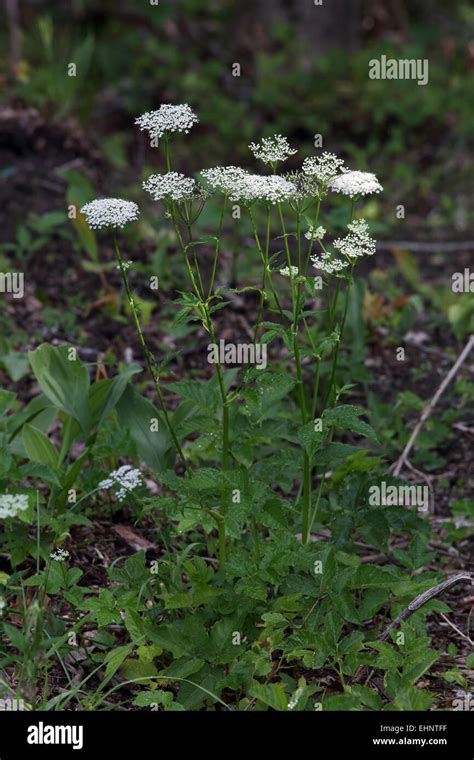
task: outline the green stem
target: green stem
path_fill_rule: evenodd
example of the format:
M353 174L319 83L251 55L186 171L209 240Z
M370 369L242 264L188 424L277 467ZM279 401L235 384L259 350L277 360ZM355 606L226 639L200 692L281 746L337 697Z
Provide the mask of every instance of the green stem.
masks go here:
M186 247L183 240L177 219L175 209L174 202L170 201L168 206L178 241L181 252L182 251L187 271L195 294L198 299L201 300L201 295L188 259Z
M318 356L317 362L316 377L314 386L312 406L312 418L314 419L316 415L317 409L317 400L319 389L321 360Z
M331 378L323 405L325 409L331 393L334 389L334 395L336 395L335 386L335 375L339 353L340 344L342 340L347 314L350 291L353 279L353 272L355 263L352 263L346 296L343 318L338 342L334 353L331 374ZM316 503L310 520L309 527L310 532L318 511L327 470L325 469L321 477L316 499ZM337 307L340 290L341 280L339 277L332 306L329 309L329 314L331 329L332 327ZM350 218L349 224L352 221L354 213L356 199L352 199L351 203ZM317 398L313 398L313 417L316 413ZM331 442L333 434L332 428L329 435L328 443ZM328 297L330 300L330 293Z
M249 206L248 211L252 226L252 228L258 251L261 258L264 269L266 271L269 285L276 305L279 311L281 318L284 319L284 314L274 287L268 264L268 257L263 251L254 218L250 207Z
M148 348L143 333L140 322L137 308L129 285L127 273L122 260L115 232L113 232L113 238L115 251L118 264L121 274L129 304L141 346L149 371L154 383L161 410L164 416L165 422L184 468L188 473L188 467L181 447L175 433L165 405L164 399L159 380L159 374L155 359Z
M174 224L179 244L185 259L189 276L195 293L200 302L204 324L209 334L212 343L217 344L216 336L209 309L208 303L204 299L198 288L187 258L186 247L181 235L174 211L174 206L170 203L171 214ZM229 440L229 409L222 368L218 359L216 362L216 370L222 402L223 416L222 447L222 467L224 471L228 469L230 449ZM225 519L221 519L218 524L219 540L219 556L221 568L224 566L226 558L226 532ZM221 501L221 511L223 517L226 511L226 499L224 494ZM188 230L191 246L194 247L194 243L191 226L188 224ZM197 258L196 264L199 275L199 280L202 285Z
M291 252L290 251L284 218L282 208L282 204L278 202L278 209L279 217L283 235L285 251L286 255L290 278L290 283L292 299L292 304L293 310L295 307L294 280L292 270Z
M224 194L224 199L219 222L218 233L216 239L216 243L211 277L209 289L208 294L209 299L213 291L217 267L218 256L220 247L220 240L222 232L224 218L227 201L227 194Z
M269 268L268 265L270 231L270 205L267 205L266 214L266 236L264 257L262 281L261 288L259 306L257 319L254 332L253 344L256 344L258 335L263 319L263 315L265 296L266 282Z
M332 310L331 287L330 280L328 277L327 286L327 301L328 307L327 305L328 326L328 334L332 333Z
M227 471L229 467L230 448L229 437L230 430L229 409L222 368L218 359L216 361L216 369L221 396L223 417L222 440L222 467L223 471ZM223 518L219 523L219 557L221 569L224 567L226 559L226 534L225 515L227 511L227 506L225 492L224 488L221 503L221 511ZM206 320L208 330L212 343L217 344L216 336L213 324L206 304L205 310Z
M169 144L169 140L167 136L165 136L164 139L165 146L164 150L165 156L166 167L168 174L171 170L170 157Z
M195 249L195 244L194 240L191 226L189 222L187 222L186 225L191 248L198 281L200 294L203 301L205 300L205 293L198 262Z
M278 204L278 209L284 240L285 249L290 273L290 282L292 298L293 316L293 346L295 357L298 391L302 423L304 425L307 420L307 413L305 396L303 375L298 340L298 324L300 296L300 283L298 283L298 291L296 295L293 281L291 256L281 204ZM311 499L311 470L310 459L305 450L303 453L303 495L302 518L302 543L305 544L309 541L309 526ZM297 237L298 255L299 261L301 257L300 220L298 214L297 227Z
M342 322L338 341L334 352L330 380L324 404L324 408L332 399L335 404L336 392L336 387L335 378L340 347L343 336L347 316L350 293L353 281L353 277L354 263L352 265L345 296L345 302Z
M259 567L261 558L260 551L260 544L258 528L257 522L255 517L252 517L252 530L255 548L255 551L257 568Z

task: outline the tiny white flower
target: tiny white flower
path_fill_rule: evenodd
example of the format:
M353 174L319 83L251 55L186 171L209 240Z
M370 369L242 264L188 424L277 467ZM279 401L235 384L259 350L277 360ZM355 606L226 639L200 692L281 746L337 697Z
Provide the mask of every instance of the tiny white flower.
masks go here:
M333 244L334 248L338 249L340 253L351 259L369 255L373 255L376 251L376 243L369 233L369 228L365 219L357 219L348 225L349 233L343 238L336 239Z
M224 167L216 167L203 170L201 174L212 189L228 194L232 192L237 192L240 185L249 174L245 169L233 166L228 166Z
M290 156L295 154L297 150L290 147L287 138L279 134L272 137L262 139L261 143L250 143L249 147L256 158L262 161L266 164L271 165L285 161Z
M318 270L322 271L328 274L338 273L348 266L348 262L331 256L328 252L323 251L320 256L316 256L312 257L313 266Z
M5 609L6 605L6 603L4 599L0 597L0 618L3 614L3 610Z
M343 194L352 198L359 195L367 195L380 192L384 189L380 184L375 174L369 172L353 171L345 171L340 175L333 179L329 184L329 189L334 192Z
M322 240L326 233L326 229L321 226L315 228L311 224L309 228L305 234L305 238L309 240Z
M165 199L181 202L191 199L196 191L196 183L194 179L177 172L169 172L163 175L158 174L152 175L143 183L143 187L152 197L156 202Z
M231 201L240 202L246 204L250 204L258 200L273 204L284 202L289 200L297 194L297 189L295 184L278 175L267 175L245 174L236 185L229 196Z
M167 136L175 132L181 132L188 133L194 124L198 123L199 119L187 104L177 105L167 104L163 104L157 110L144 113L135 120L140 129L148 131L151 138L158 137Z
M332 153L324 152L321 156L315 157L309 157L304 160L302 169L304 174L315 179L322 185L326 185L343 170L344 161Z
M138 205L133 202L115 198L107 198L105 199L97 199L84 205L80 210L86 217L88 225L92 229L100 229L106 227L117 228L121 228L130 221L138 220L139 210Z
M131 467L130 465L124 465L114 471L112 471L108 477L99 483L98 489L108 489L113 488L118 501L123 501L127 494L142 484L142 476L140 471Z
M2 494L0 497L0 519L12 518L16 517L19 513L24 511L28 508L29 504L28 496L25 494Z
M70 556L70 554L68 551L61 548L57 548L50 553L50 558L54 560L59 562L63 562L67 560Z
M290 276L294 277L298 276L299 271L297 266L291 266L291 276L290 273L290 268L287 266L279 270L281 276L290 277Z

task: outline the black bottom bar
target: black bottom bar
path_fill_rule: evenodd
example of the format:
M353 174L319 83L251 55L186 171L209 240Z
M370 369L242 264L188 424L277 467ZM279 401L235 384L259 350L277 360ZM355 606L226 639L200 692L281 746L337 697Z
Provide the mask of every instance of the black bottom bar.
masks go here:
M267 756L272 749L281 750L309 753L313 756L328 750L360 754L367 757L441 758L445 757L470 760L474 757L473 737L474 720L471 711L426 713L318 712L283 713L269 712L254 713L208 712L185 713L161 712L70 712L56 713L34 712L0 712L0 760L17 760L25 755L33 757L95 757L99 751L106 750L109 758L136 758L137 752L149 757L170 749L208 752L220 756L241 751L244 758L251 752L264 750Z

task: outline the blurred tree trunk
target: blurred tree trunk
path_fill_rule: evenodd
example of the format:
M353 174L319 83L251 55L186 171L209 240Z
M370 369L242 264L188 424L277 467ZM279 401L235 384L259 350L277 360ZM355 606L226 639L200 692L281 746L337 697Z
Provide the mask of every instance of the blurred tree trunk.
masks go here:
M297 26L297 34L303 44L307 53L322 54L336 48L341 48L351 51L358 48L360 41L360 32L362 17L362 0L322 0L322 5L315 5L314 0L298 0L293 4L289 5Z
M315 5L315 0L252 0L251 4L233 4L232 24L234 40L245 48L255 51L268 49L275 46L272 29L276 23L288 24L301 44L301 60L309 66L316 56L323 55L329 51L338 48L351 51L359 47L363 13L363 0L322 0L322 5Z
M19 16L18 0L6 0L6 13L9 27L10 43L9 65L11 78L16 79L18 73L18 69L21 57L21 51L22 43Z

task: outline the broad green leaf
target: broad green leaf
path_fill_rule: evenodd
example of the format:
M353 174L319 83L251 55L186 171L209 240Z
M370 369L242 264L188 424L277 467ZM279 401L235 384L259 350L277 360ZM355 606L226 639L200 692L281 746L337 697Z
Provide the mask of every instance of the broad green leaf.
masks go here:
M205 663L202 659L182 657L184 658L175 659L166 669L160 671L160 675L168 677L171 681L174 678L186 678L199 671Z
M108 415L114 408L117 404L122 396L130 379L136 374L140 373L142 370L140 366L136 364L132 364L115 377L108 386L107 394L102 407L98 421L98 428L103 423Z
M27 424L23 428L22 432L24 445L27 453L31 461L40 463L49 466L54 470L58 468L59 455L55 447L46 435L31 425Z
M124 618L125 626L132 640L136 644L141 644L144 638L143 624L139 613L133 610L127 609Z
M26 635L17 628L5 622L4 621L3 628L5 633L15 648L20 652L24 651L28 644Z
M167 388L178 394L182 398L193 402L204 410L208 411L214 411L217 407L219 403L219 395L218 390L211 381L205 382L189 380L182 380L167 384Z
M360 565L353 573L350 580L350 588L354 589L373 588L387 588L392 589L394 585L400 578L400 571L396 568L383 568L373 565Z
M0 388L0 414L5 414L12 406L15 400L16 396L15 392L5 390Z
M314 422L309 422L300 428L298 432L298 438L303 448L311 459L322 444L324 436L324 432L315 430Z
M277 711L288 711L288 701L282 684L256 684L249 690L249 696L256 698L260 702L270 708Z
M0 479L6 476L14 466L14 460L12 455L6 447L2 446L0 448Z
M153 404L147 399L142 397L133 386L127 385L122 395L116 406L119 424L127 428L137 448L139 456L151 467L158 471L164 470L165 465L165 455L170 447L169 437L163 417L159 414ZM156 419L158 423L158 431L153 431Z
M360 452L359 448L351 445L335 442L336 443L331 443L323 449L318 451L315 460L316 465L332 469L338 467L344 463L348 457Z
M140 707L149 707L162 706L164 711L184 711L185 709L182 705L174 700L174 696L172 692L156 689L158 690L144 691L140 692L134 699L133 704Z
M110 650L107 654L104 660L104 664L106 665L105 676L102 686L110 680L133 650L134 644L128 644L128 645L116 647Z
M375 432L371 426L358 418L365 413L364 409L351 405L341 405L331 409L327 409L323 414L324 421L329 426L347 430L361 435L378 444L378 440Z
M22 352L15 351L11 351L1 357L1 362L8 373L13 382L17 382L29 372L29 363L27 354Z
M87 432L90 424L90 411L88 397L90 382L88 371L78 358L70 359L69 356L76 356L71 347L66 346L56 347L47 344L43 344L34 351L29 352L29 358L34 374L47 398L59 409L71 416L79 422L84 432Z
M404 664L401 680L401 687L403 688L409 685L415 685L424 673L428 671L431 667L440 657L439 653L432 650L428 650L415 655L411 655Z
M78 210L87 202L96 196L94 189L87 178L78 171L73 169L61 172L68 184L66 197L69 204L75 205ZM78 212L71 220L76 232L82 248L93 261L98 261L98 250L95 232L89 226L84 215Z

